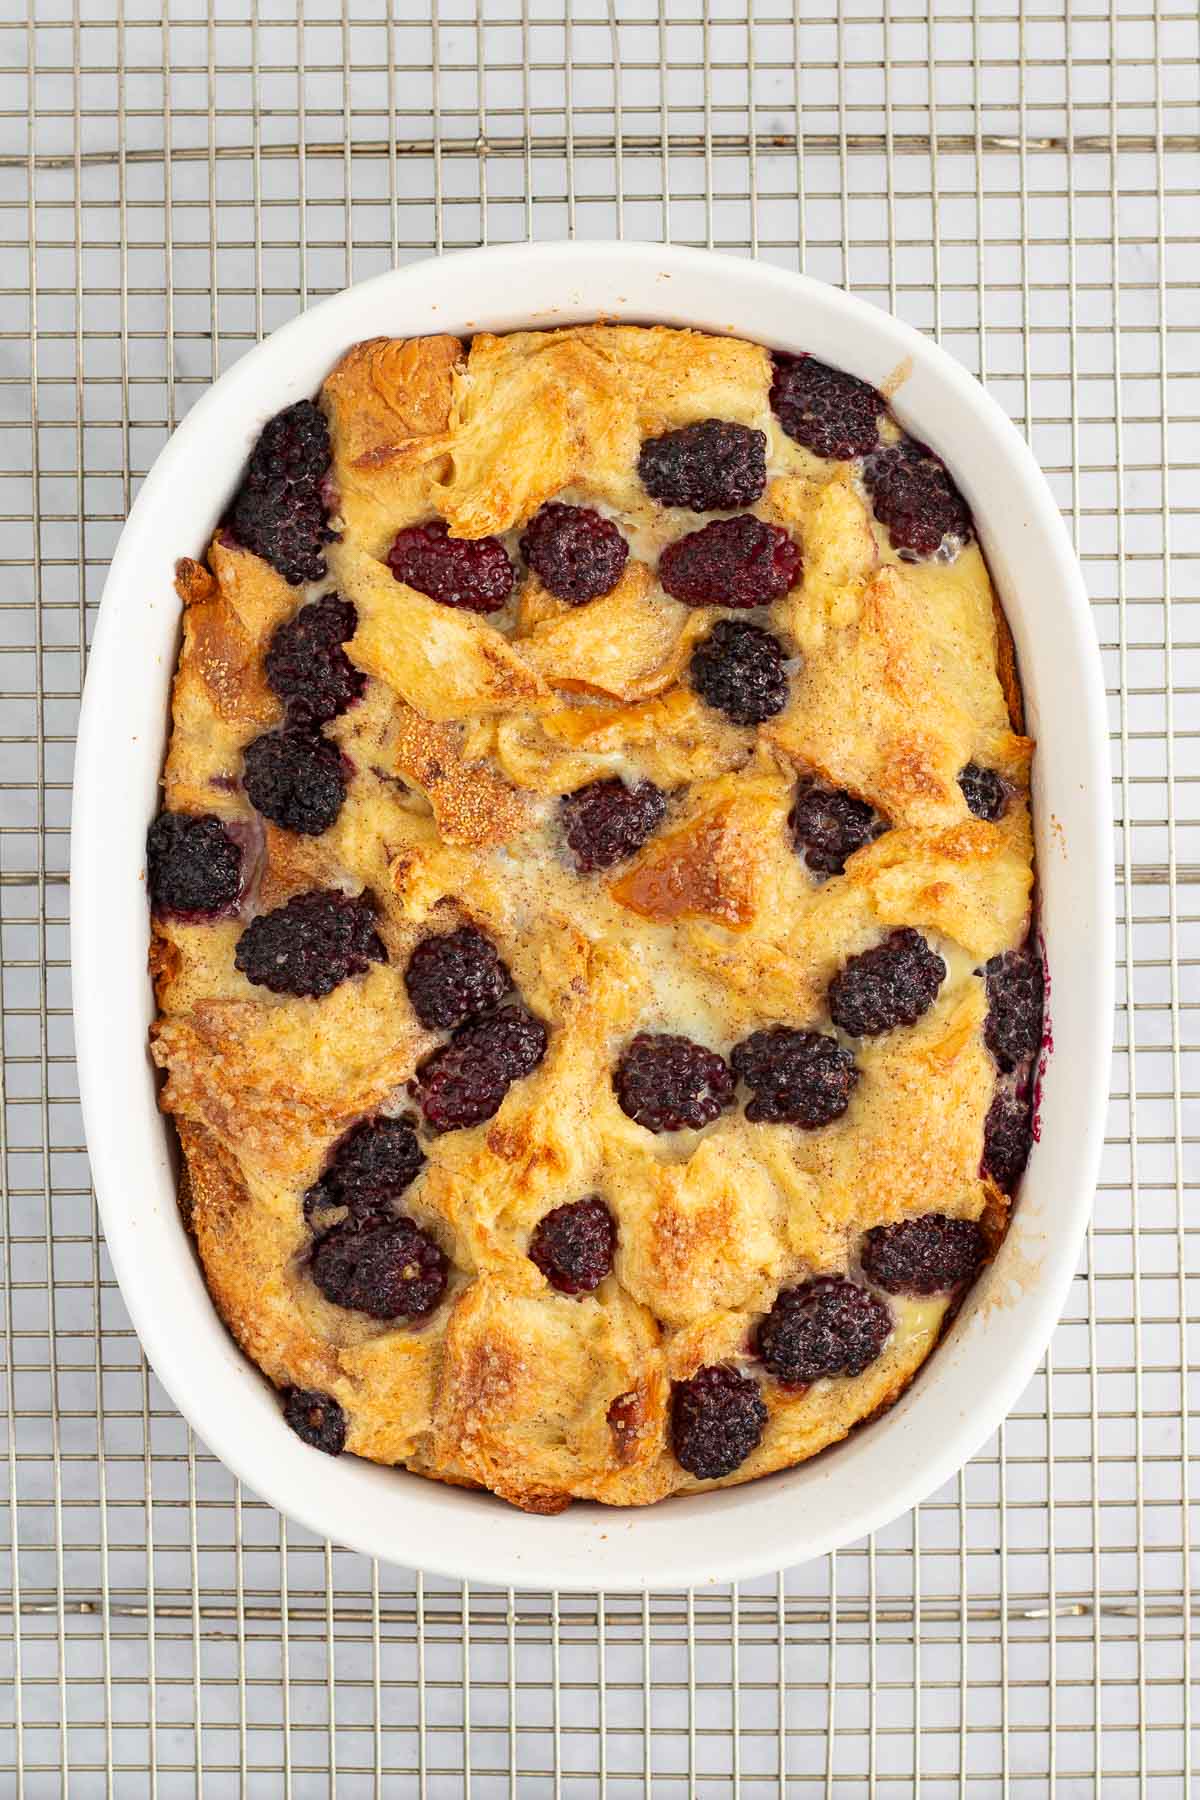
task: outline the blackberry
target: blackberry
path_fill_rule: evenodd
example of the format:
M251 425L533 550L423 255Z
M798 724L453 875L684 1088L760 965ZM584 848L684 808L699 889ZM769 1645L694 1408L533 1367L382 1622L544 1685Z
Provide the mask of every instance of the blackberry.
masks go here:
M985 966L988 1011L984 1031L985 1043L1001 1070L1008 1071L1039 1053L1042 1042L1044 995L1044 976L1041 958L1035 947L1026 947L994 956Z
M530 522L518 546L526 562L549 592L575 606L611 592L621 578L630 548L616 525L591 509L552 503L543 506Z
M406 990L420 1022L429 1029L453 1029L498 1003L512 985L509 972L492 941L476 927L465 925L451 932L430 936L420 941L411 954L404 977Z
M716 520L666 546L659 559L658 574L663 589L673 597L691 606L713 605L739 609L763 606L787 593L798 582L803 564L800 549L785 531L748 513Z
M613 1083L620 1106L629 1117L654 1133L701 1127L715 1120L733 1101L735 1081L723 1057L684 1036L638 1032L623 1053L614 1072Z
M449 1041L420 1064L409 1090L420 1106L427 1123L436 1132L466 1128L483 1122L496 1114L513 1081L529 1074L544 1058L548 1033L542 1022L519 1006L510 1006L459 1027Z
M213 919L236 908L242 893L242 851L215 814L197 815L164 811L153 820L147 835L147 883L152 910L160 917L177 917L184 920Z
M320 1237L313 1248L310 1267L314 1282L329 1303L379 1319L418 1318L430 1313L443 1296L447 1280L447 1260L436 1242L405 1215L372 1220L364 1224L349 1220Z
M347 1421L344 1411L336 1399L319 1391L288 1388L284 1393L283 1412L286 1423L305 1444L332 1456L338 1456L344 1450L347 1434Z
M349 897L339 891L315 889L295 896L284 905L255 918L242 934L235 950L235 966L248 980L277 994L313 997L324 996L349 977L363 973L371 962L387 962L387 953L375 927L375 913L367 896Z
M598 1195L561 1205L544 1215L535 1228L530 1240L528 1255L554 1288L563 1293L575 1295L593 1291L611 1271L617 1239L616 1224L608 1207Z
M960 771L957 780L969 810L976 817L989 822L996 822L1003 817L1008 805L1008 788L997 772L970 762Z
M304 607L276 629L264 658L264 672L269 686L288 709L289 723L316 726L337 717L362 696L367 677L351 663L341 645L355 635L358 617L354 605L332 592Z
M986 1241L981 1227L975 1221L932 1213L867 1230L859 1255L864 1273L874 1284L889 1293L925 1296L952 1290L973 1278L986 1253Z
M324 416L314 403L305 399L283 410L266 424L250 456L224 524L238 543L265 559L293 586L322 579L326 573L324 546L334 535L328 529L322 491L331 458L328 428Z
M825 1126L846 1112L858 1075L853 1055L828 1036L817 1032L778 1027L757 1031L734 1048L729 1058L735 1075L754 1091L745 1113L751 1122L788 1122L810 1130Z
M476 539L450 538L446 521L440 519L400 530L385 558L395 579L446 605L486 613L501 610L509 598L515 574L501 539L491 536Z
M858 1376L878 1357L892 1330L893 1322L889 1306L865 1288L841 1276L818 1276L779 1293L770 1312L760 1323L756 1337L757 1352L770 1373L784 1385L806 1385L830 1376Z
M772 407L787 435L822 458L845 460L868 454L878 446L878 417L886 409L882 396L869 384L804 354L798 358L778 353L773 358Z
M926 446L906 436L896 443L879 449L864 462L863 477L872 500L876 517L887 529L894 547L903 561L925 560L938 554L952 555L972 537L972 521L968 507L943 462Z
M662 823L666 812L666 795L653 783L645 779L629 789L620 778L612 777L593 782L562 797L559 810L564 833L578 872L585 873L608 868L635 853Z
M426 1159L418 1141L413 1119L380 1115L357 1124L334 1145L329 1164L320 1180L304 1195L303 1207L305 1219L316 1230L328 1228L330 1210L344 1207L356 1221L387 1212L420 1173Z
M346 763L337 747L314 731L287 729L260 736L246 747L243 758L243 785L252 805L264 817L283 828L302 835L318 836L331 827L340 813L347 792Z
M760 498L766 486L766 437L763 432L729 421L709 419L642 441L637 470L648 495L663 504L699 511L727 510L750 505Z
M832 1022L851 1036L876 1036L900 1026L912 1024L929 1009L947 972L945 962L933 952L920 933L911 927L894 930L880 945L849 959L830 984L828 998Z
M760 1443L767 1420L767 1410L756 1382L726 1365L702 1367L690 1380L674 1383L671 1402L671 1435L673 1454L682 1467L699 1480L712 1480L731 1475Z
M1033 1107L1027 1088L1001 1082L997 1089L985 1120L981 1172L992 1177L1000 1188L1009 1193L1014 1190L1027 1162L1033 1138Z
M821 875L841 875L848 857L886 832L890 826L868 803L843 790L833 789L807 776L798 783L789 821L795 847L810 870Z
M778 714L787 702L788 689L783 647L773 635L748 621L721 619L694 652L689 669L690 684L700 697L739 725L757 725Z

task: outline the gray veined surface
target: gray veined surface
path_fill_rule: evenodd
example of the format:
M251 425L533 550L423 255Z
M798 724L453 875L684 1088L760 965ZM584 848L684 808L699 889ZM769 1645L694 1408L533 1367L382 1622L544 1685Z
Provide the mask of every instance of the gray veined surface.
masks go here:
M1200 1121L1200 505L1200 251L1200 44L1195 9L1134 0L1117 6L861 0L799 8L617 0L482 3L368 0L174 0L38 0L31 19L0 19L0 923L3 935L6 1545L0 1580L0 1792L34 1795L307 1795L388 1791L452 1795L739 1792L830 1793L1183 1795L1191 1779L1191 1678L1197 1614L1187 1502L1195 1395L1194 1189ZM1079 543L1107 666L1112 728L1120 1003L1108 1137L1093 1227L1063 1324L1019 1408L963 1476L868 1544L732 1593L566 1596L462 1588L368 1562L284 1525L195 1442L141 1362L96 1231L73 1079L65 918L69 775L88 632L121 517L169 428L248 345L315 297L434 249L570 233L684 241L749 253L846 285L942 339L1026 429Z

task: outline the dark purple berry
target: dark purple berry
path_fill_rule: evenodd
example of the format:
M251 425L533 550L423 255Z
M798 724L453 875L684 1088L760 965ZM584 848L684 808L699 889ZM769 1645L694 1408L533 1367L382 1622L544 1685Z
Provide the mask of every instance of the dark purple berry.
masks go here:
M426 1160L419 1143L412 1118L379 1115L353 1126L334 1146L328 1166L320 1180L304 1195L303 1208L306 1221L320 1231L333 1222L329 1215L333 1209L346 1208L353 1219L360 1222L373 1215L387 1213L420 1172Z
M766 434L734 422L708 419L642 442L637 471L648 494L663 504L699 511L726 510L751 505L761 497L766 484Z
M889 1306L867 1289L841 1276L818 1276L779 1293L769 1314L759 1323L755 1347L771 1375L788 1386L809 1384L825 1377L859 1375L879 1356L894 1326Z
M991 1176L1004 1191L1012 1193L1028 1161L1033 1135L1033 1109L1027 1086L1002 1081L998 1086L985 1121L982 1172Z
M642 781L630 788L617 776L596 781L562 797L559 810L567 843L579 873L587 873L613 866L639 849L663 821L666 811L666 795L650 781Z
M671 1436L674 1455L682 1467L699 1480L715 1480L732 1474L759 1444L767 1421L767 1411L756 1382L725 1365L711 1365L700 1369L690 1380L674 1383L671 1404Z
M787 435L820 457L845 461L873 451L878 443L878 417L886 409L882 396L869 384L806 355L796 357L776 353L773 359L772 407Z
M267 423L254 447L227 516L226 526L237 542L269 562L290 583L294 585L322 579L326 572L324 546L333 535L328 529L322 491L331 456L327 423L317 405L305 399L285 409Z
M185 920L212 919L235 908L242 892L242 851L217 816L162 812L154 819L147 834L147 880L152 909L158 916L173 916Z
M509 972L492 941L476 927L465 925L451 932L425 938L413 949L405 974L405 987L420 1022L429 1029L453 1029L497 1004L512 985Z
M318 1239L312 1251L311 1272L318 1289L331 1304L379 1319L418 1318L428 1314L441 1300L447 1281L447 1260L439 1246L408 1217L401 1215L360 1224L350 1219Z
M535 1228L529 1244L529 1257L556 1290L572 1295L593 1291L612 1269L617 1237L616 1224L608 1207L598 1195L578 1201L558 1206L543 1216Z
M1027 946L993 957L985 966L988 1011L984 1031L985 1042L1001 1070L1007 1071L1038 1054L1042 1043L1044 995L1044 975L1041 957L1035 948Z
M289 1388L284 1393L283 1412L286 1423L305 1444L332 1456L338 1456L344 1450L347 1434L347 1421L344 1411L336 1399L319 1391Z
M358 617L353 604L329 593L301 609L274 632L263 662L267 683L288 709L289 723L315 726L337 717L363 695L366 676L352 664L341 646L355 635Z
M974 1276L987 1251L983 1230L975 1221L932 1213L867 1230L859 1255L866 1278L888 1293L927 1296L951 1291Z
M830 788L812 778L799 781L789 820L795 846L810 870L821 875L843 874L848 857L887 831L890 826L868 803L843 790Z
M851 1036L876 1036L900 1026L914 1024L930 1007L946 974L946 965L914 928L895 929L883 942L872 949L850 958L830 984L828 998L832 1021Z
M419 1173L426 1160L416 1137L415 1123L411 1116L398 1117L378 1115L361 1122L344 1135L334 1147L330 1171L346 1204L354 1207L360 1194L373 1194L384 1191L394 1199L409 1186Z
M729 1059L736 1076L754 1091L745 1115L752 1122L787 1122L812 1130L830 1123L845 1112L858 1077L853 1055L828 1036L817 1032L778 1027L757 1031L734 1048Z
M1008 800L1008 789L1002 778L994 771L971 762L962 769L957 779L969 810L974 816L989 822L997 822L1006 812Z
M526 562L549 592L572 604L580 604L609 593L622 577L630 547L616 525L591 509L552 503L543 506L530 522L518 546Z
M632 1119L654 1133L702 1127L716 1119L733 1101L735 1082L724 1057L685 1037L671 1034L638 1033L623 1053L613 1075L614 1086L621 1109Z
M252 805L265 819L298 834L318 836L334 824L343 804L347 790L346 764L338 748L315 731L287 729L262 735L244 749L243 785Z
M893 546L903 560L916 561L933 557L940 551L951 557L973 536L970 510L942 461L926 446L906 437L894 444L883 447L867 458L863 468L864 481L871 496L876 517L888 530Z
M773 635L746 620L720 619L692 656L689 672L690 685L708 704L723 712L737 725L756 725L776 715L786 705L788 690L783 647Z
M514 570L501 539L492 536L476 539L450 538L446 521L440 519L400 530L385 558L395 579L446 605L486 613L498 611L507 603L514 580Z
M513 1081L529 1074L541 1061L546 1051L547 1031L542 1022L519 1006L511 1006L460 1026L450 1040L420 1065L409 1090L418 1102L429 1126L438 1132L475 1126L495 1115Z
M803 564L800 549L785 531L748 513L716 520L667 546L660 556L658 570L660 584L673 597L691 606L712 605L738 609L764 606L786 593L798 582Z
M363 973L371 962L387 962L387 952L376 930L374 910L367 896L349 897L337 890L313 890L295 896L284 905L254 919L240 937L235 952L235 966L252 982L280 995L324 997L345 979Z

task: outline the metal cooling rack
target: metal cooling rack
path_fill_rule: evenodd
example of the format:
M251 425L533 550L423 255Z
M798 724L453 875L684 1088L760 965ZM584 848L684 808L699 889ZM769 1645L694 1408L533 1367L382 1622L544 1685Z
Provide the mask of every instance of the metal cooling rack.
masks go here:
M1200 570L1199 51L1195 5L1141 0L1064 12L1050 0L938 0L813 0L794 15L763 0L753 18L723 0L433 0L348 0L314 0L298 14L277 0L160 0L45 0L31 22L0 14L0 605L3 665L4 1334L10 1555L0 1565L0 1793L142 1796L375 1794L734 1794L744 1788L795 1793L1184 1795L1191 1782L1189 1655L1197 1620L1189 1567L1188 1269L1197 1252L1184 1161L1196 1175L1200 926ZM130 497L173 423L247 346L323 292L438 248L571 233L697 242L759 256L851 287L943 339L1025 428L1074 529L1110 680L1120 1001L1107 1148L1088 1247L1052 1350L1009 1422L958 1480L870 1543L736 1591L569 1597L462 1588L370 1562L308 1537L238 1486L191 1435L146 1369L112 1280L89 1191L71 1055L65 878L73 730L93 608Z

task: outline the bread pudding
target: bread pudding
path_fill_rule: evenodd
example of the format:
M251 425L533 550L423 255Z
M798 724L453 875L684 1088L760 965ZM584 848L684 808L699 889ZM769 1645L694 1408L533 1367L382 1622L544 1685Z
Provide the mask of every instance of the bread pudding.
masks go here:
M215 1303L240 1346L279 1390L286 1421L316 1451L356 1454L552 1514L576 1497L625 1506L753 1478L811 1457L894 1400L914 1376L1002 1235L1032 1137L1044 975L1032 935L1031 761L1011 643L963 497L936 453L903 433L877 389L816 359L691 330L598 324L559 330L372 340L349 349L320 389L266 422L204 559L177 564L183 620L163 802L146 844L157 1062L183 1151L181 1206Z

